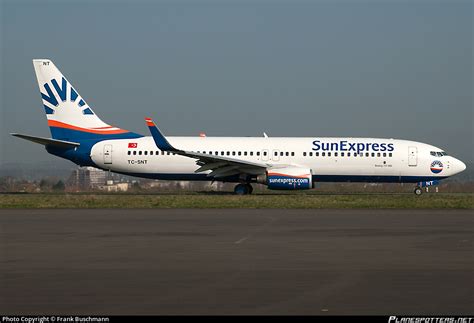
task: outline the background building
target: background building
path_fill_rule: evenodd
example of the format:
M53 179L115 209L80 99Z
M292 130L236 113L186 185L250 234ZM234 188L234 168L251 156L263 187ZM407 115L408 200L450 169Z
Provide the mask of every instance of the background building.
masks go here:
M68 185L77 189L89 189L98 188L106 184L107 178L107 172L102 170L91 167L79 167L73 171L68 181Z

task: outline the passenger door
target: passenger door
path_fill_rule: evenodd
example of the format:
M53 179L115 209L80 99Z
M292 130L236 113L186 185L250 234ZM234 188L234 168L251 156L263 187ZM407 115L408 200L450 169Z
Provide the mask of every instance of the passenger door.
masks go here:
M413 166L411 167L417 166L417 147L411 146L409 147L408 148L408 166Z

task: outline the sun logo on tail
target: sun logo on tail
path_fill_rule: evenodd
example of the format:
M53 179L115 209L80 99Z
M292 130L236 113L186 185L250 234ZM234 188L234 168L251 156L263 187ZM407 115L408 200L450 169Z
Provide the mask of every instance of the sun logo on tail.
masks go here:
M51 79L52 88L49 83L44 83L44 88L47 93L41 92L44 108L47 115L54 114L58 108L65 108L69 107L81 111L83 115L94 115L93 111L87 106L86 102L82 99L74 88L68 83L64 77L62 77L60 85L56 79Z

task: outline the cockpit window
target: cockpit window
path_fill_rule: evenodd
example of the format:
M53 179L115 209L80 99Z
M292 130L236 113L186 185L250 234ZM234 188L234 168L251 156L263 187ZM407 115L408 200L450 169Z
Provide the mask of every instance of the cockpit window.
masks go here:
M445 152L439 152L431 151L430 154L431 156L440 157L444 156L448 156L449 155Z

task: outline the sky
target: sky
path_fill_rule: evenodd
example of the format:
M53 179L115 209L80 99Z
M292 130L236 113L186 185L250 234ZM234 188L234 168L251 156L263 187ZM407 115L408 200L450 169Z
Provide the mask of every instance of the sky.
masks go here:
M473 140L473 1L387 0L263 1L13 1L0 0L0 42L1 46L0 83L0 165L19 162L49 162L58 159L46 153L44 147L9 136L10 131L50 137L32 64L34 58L50 58L101 118L106 122L137 133L149 134L142 118L152 116L166 135L197 135L203 131L209 136L261 136L264 131L270 136L302 136L309 137L340 136L408 139L432 144L470 164L474 161Z

